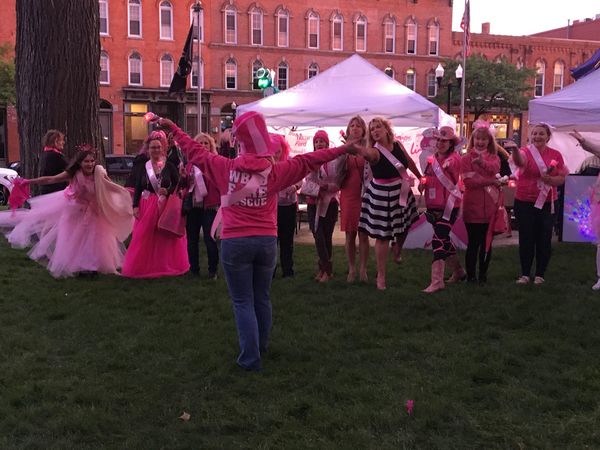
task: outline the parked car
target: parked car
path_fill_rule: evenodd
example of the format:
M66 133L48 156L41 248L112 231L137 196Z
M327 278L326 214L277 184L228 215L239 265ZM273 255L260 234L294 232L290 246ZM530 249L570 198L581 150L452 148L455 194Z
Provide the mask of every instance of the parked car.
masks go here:
M6 205L10 194L10 190L12 189L13 181L18 175L17 171L9 168L0 168L0 205Z
M106 165L106 169L109 176L113 181L123 184L132 171L135 155L118 155L112 154L105 156Z

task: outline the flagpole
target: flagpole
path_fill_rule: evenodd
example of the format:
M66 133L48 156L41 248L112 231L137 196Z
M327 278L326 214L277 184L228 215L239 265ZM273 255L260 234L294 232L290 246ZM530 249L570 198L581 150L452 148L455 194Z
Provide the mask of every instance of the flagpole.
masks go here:
M195 14L196 23L197 27L197 53L198 57L196 69L197 71L197 117L197 134L202 132L202 120L201 83L201 34L200 15L202 10L202 6L200 0L197 0L193 7L193 10ZM192 63L193 65L193 58Z
M463 33L463 77L461 87L461 93L460 116L460 125L459 134L462 139L465 136L464 129L465 95L466 89L466 83L467 67L466 63L467 45L467 31L470 26L470 8L467 13L468 4L469 0L465 0L465 11L464 15L468 14L467 19Z

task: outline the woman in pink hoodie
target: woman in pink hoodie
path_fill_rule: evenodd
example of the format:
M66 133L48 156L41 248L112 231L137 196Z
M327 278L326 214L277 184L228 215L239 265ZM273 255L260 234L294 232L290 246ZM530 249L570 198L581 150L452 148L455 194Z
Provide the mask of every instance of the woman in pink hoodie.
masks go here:
M428 158L426 167L421 182L420 188L423 192L427 207L426 217L432 225L434 232L432 240L433 258L431 273L431 283L423 292L432 293L445 288L444 275L446 260L453 271L449 282L455 282L464 279L465 273L461 266L456 253L456 249L450 237L450 233L459 213L462 195L459 186L459 179L461 160L455 149L461 141L456 135L453 127L445 126L434 133L437 139L436 148L436 153Z
M495 215L499 199L501 182L496 176L500 170L500 161L497 152L495 139L488 127L479 127L474 130L470 138L467 150L467 154L463 156L461 163L461 173L465 187L463 202L463 217L468 235L468 243L465 260L468 282L477 282L476 273L477 260L479 260L479 282L484 284L487 280L487 271L491 257L491 249L486 253L486 239L488 227Z
M194 141L168 119L160 119L158 124L173 131L175 139L191 163L198 166L208 180L215 183L221 195L221 249L221 259L228 288L232 300L241 351L237 359L237 364L247 370L261 370L261 355L266 352L272 323L270 288L276 262L277 244L277 209L278 193L285 188L299 182L303 177L323 164L355 148L350 143L338 148L320 150L275 163L273 157L276 147L269 136L263 115L255 112L247 112L237 117L231 130L240 148L240 157L230 159L210 153L206 148Z

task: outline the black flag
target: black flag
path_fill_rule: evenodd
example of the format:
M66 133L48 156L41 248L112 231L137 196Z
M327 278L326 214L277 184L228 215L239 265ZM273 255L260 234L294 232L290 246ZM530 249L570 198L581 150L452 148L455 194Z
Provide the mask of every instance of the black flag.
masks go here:
M172 94L185 92L187 76L192 72L192 54L193 30L194 28L192 24L188 33L183 50L182 54L180 58L177 70L173 77L168 93Z

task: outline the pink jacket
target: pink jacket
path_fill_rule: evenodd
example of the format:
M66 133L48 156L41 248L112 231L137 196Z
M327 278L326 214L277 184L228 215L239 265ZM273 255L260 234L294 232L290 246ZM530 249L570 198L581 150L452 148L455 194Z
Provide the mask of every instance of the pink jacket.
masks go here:
M538 196L540 191L537 183L541 176L539 169L528 148L525 147L520 149L526 162L525 167L519 168L515 198L525 202L536 202ZM557 150L547 147L541 153L542 159L548 167L553 159L557 164L555 171L556 174L561 174L565 175L569 172L565 167L562 155ZM557 187L551 187L551 194L546 197L546 202L558 199Z
M486 151L482 152L481 164L473 162L479 152L472 150L462 157L461 164L461 172L465 189L463 197L463 219L465 223L489 223L495 213L498 197L500 193L499 188L494 185L496 179L496 175L500 169L500 160L497 154L491 154Z
M432 164L428 162L424 172L426 179L424 194L427 208L444 210L450 195L449 192L440 181L433 170ZM453 186L457 184L459 180L461 158L456 152L452 152L446 156L433 155L438 161L445 175ZM460 207L461 200L456 197L454 207Z
M297 156L291 159L273 164L269 159L251 154L247 154L231 159L211 153L176 126L174 130L174 137L191 163L198 166L208 181L216 186L220 194L225 195L239 190L250 180L252 176L270 169L266 179L259 186L255 192L236 204L222 208L222 220L221 239L252 236L277 236L277 203L279 191L298 182L310 172L315 170L322 164L332 160L345 153L345 149L339 148L321 150Z

